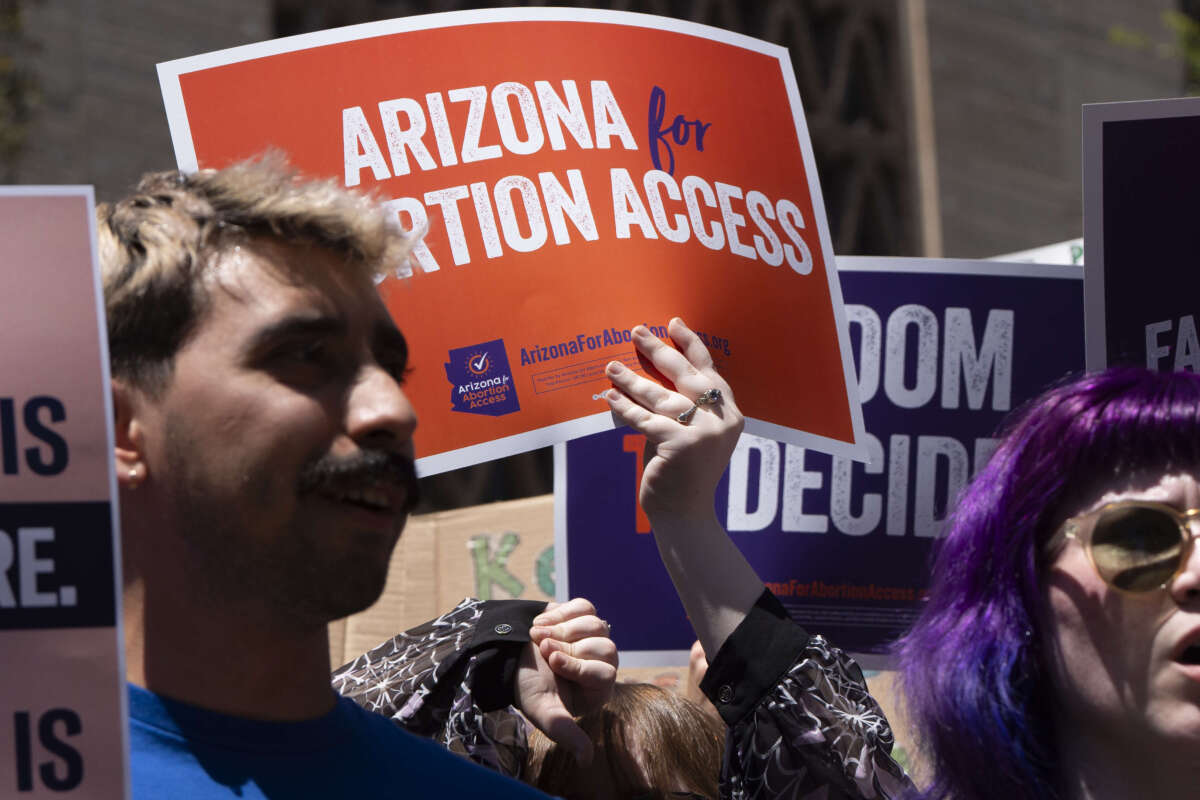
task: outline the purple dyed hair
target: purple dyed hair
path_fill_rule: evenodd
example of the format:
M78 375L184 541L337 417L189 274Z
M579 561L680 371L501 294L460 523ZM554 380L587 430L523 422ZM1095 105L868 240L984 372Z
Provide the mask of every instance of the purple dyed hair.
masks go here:
M1195 469L1200 463L1200 377L1191 373L1156 373L1140 368L1118 367L1059 385L1026 405L1006 422L1000 447L962 494L937 551L927 604L913 628L896 646L902 691L923 750L932 757L933 781L921 797L931 800L1023 799L1056 797L1060 780L1055 768L1058 750L1050 713L1052 692L1042 653L1040 569L1045 564L1045 543L1065 517L1097 489L1149 470Z

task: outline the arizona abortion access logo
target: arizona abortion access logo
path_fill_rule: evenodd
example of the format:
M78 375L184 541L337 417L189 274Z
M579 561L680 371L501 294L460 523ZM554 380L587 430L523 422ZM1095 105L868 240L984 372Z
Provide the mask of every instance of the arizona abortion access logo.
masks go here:
M451 395L452 411L495 416L499 416L515 412L520 410L503 339L498 339L482 344L450 350L445 367L448 381L452 384Z

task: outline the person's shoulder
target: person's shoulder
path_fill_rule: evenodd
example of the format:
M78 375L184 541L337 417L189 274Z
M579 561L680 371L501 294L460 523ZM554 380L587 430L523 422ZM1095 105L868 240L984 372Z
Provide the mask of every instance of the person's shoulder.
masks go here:
M380 763L384 763L402 779L407 792L414 797L443 797L480 795L495 798L547 798L544 794L524 784L481 766L451 752L437 742L408 733L387 718L364 709L343 698L340 702L347 714L352 716L361 741L373 750Z

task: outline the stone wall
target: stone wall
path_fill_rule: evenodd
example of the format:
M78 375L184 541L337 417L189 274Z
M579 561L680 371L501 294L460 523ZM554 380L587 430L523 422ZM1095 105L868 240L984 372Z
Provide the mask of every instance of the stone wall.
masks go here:
M1183 65L1148 48L1125 47L1110 41L1113 26L1142 31L1161 43L1172 40L1161 15L1180 4L1167 0L925 0L938 198L943 255L959 257L989 256L1081 235L1080 110L1081 103L1174 96L1184 89ZM174 161L154 67L157 62L273 37L278 8L289 7L274 0L195 0L189 3L165 3L152 0L18 0L29 45L18 57L30 60L39 98L23 150L6 172L17 183L94 183L102 200L122 193L144 171L172 166ZM915 252L912 231L849 238L875 252ZM831 201L847 181L824 148L817 147L822 169ZM425 5L374 3L395 13ZM808 18L810 3L796 0L796 19ZM305 9L321 8L321 0L305 0Z
M17 184L93 183L100 201L120 196L144 171L172 168L175 164L155 68L159 62L273 37L270 0L209 0L181 3L146 0L21 0L22 21L38 97L25 145L12 170Z
M1175 96L1183 91L1184 69L1180 61L1109 41L1113 25L1141 31L1164 43L1172 39L1162 21L1162 12L1179 7L1169 0L962 0L930 0L926 5L944 255L951 257L985 257L1082 236L1081 104Z

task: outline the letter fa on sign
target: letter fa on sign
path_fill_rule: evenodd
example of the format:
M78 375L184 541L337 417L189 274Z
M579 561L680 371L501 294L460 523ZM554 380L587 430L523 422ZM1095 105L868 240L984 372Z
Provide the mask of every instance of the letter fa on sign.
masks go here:
M1179 319L1173 341L1171 336L1173 321L1168 319L1145 325L1146 368L1154 370L1169 369L1200 372L1200 340L1193 315L1185 315Z

